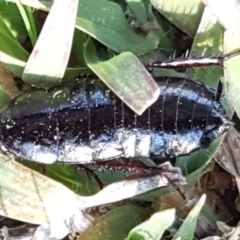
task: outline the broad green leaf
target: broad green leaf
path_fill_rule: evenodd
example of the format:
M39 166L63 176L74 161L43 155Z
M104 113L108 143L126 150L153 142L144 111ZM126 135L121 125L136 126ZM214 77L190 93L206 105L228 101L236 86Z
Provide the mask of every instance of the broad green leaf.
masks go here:
M4 54L6 54L21 61L26 61L29 55L28 53L20 44L15 38L10 31L3 20L1 16L0 17L0 55L1 63L5 64L5 58Z
M71 67L67 68L64 74L64 76L62 80L62 82L63 82L74 79L75 78L81 74L82 75L91 75L92 73L92 71L87 67L80 67L72 68L74 67Z
M28 33L28 35L30 39L33 46L35 45L37 38L37 32L35 24L33 15L33 11L28 7L21 4L20 1L16 1L16 4L20 12L25 25L25 27Z
M159 42L159 37L153 35L149 38L145 38L134 33L128 24L125 18L123 11L119 5L109 1L101 0L96 1L94 0L81 0L79 6L77 16L76 27L82 31L88 34L109 48L117 52L131 51L137 55L143 54L151 51L155 49Z
M235 57L225 61L224 63L225 85L225 90L227 99L231 104L234 109L238 115L239 117L240 115L240 103L239 99L240 85L239 79L240 71L239 64L240 58L240 54L239 56L235 56ZM240 49L240 40L231 35L231 33L227 31L224 36L224 47L225 53L230 53Z
M80 195L78 199L79 199L80 203L79 208L83 209L91 207L95 207L99 205L112 203L126 199L134 197L138 195L160 187L167 186L169 182L168 179L158 175L149 177L145 176L136 176L123 177L123 173L116 173L112 176L110 176L110 171L105 170L102 174L98 174L102 181L104 175L105 178L103 181L104 187L101 191L99 188L100 185L96 182L92 174L87 174L86 170L82 171L74 166L64 165L58 163L44 166L27 161L19 160L18 159L18 163L41 173L42 177L49 177L63 184L76 193ZM120 181L120 175L122 176Z
M80 169L74 166L68 165L66 164L56 163L42 167L42 165L35 163L27 161L19 160L18 162L34 170L63 184L76 193L82 196L89 196L98 193L100 190L100 186L95 177L96 175L104 186L106 186L117 181L122 180L126 177L122 171L117 171L113 172L109 170L99 171L95 171L95 176L89 172ZM102 194L100 194L98 199L101 199ZM133 186L132 191L136 191ZM124 195L122 192L121 196L123 197ZM107 194L105 190L106 196ZM130 174L125 174L128 175Z
M159 36L153 35L145 37L135 34L128 24L122 9L118 4L109 1L103 0L80 0L79 3L77 15L76 26L77 28L96 39L103 44L114 51L119 52L130 51L138 55L147 53L157 48L159 41ZM22 3L35 8L44 9L45 11L49 11L53 1L41 1L41 3L38 1L34 2L26 0L22 0Z
M140 1L132 0L127 0L126 2L128 6L130 16L132 16L132 18L137 19L135 24L137 29L141 29L142 33L143 32L149 36L153 35L159 37L159 49L160 49L166 54L171 54L173 50L174 52L175 41L173 41L174 37L171 30L170 31L166 33L166 29L169 27L170 29L174 27L162 16L154 11L149 1L139 0Z
M55 1L53 6L49 14L35 46L28 61L23 73L22 80L32 85L39 87L47 88L59 82L63 76L67 65L70 54L74 29L77 10L78 4L78 0L74 0L70 2Z
M77 240L104 240L108 239L123 240L127 235L130 230L140 222L144 221L149 217L153 210L149 207L145 207L145 208L129 204L115 209L109 212L105 215L97 220L94 224L83 233L79 236Z
M194 37L199 24L204 6L201 2L201 0L184 0L180 1L176 0L151 0L151 2L156 9L171 22L184 32L188 34L189 36Z
M27 37L27 33L21 14L20 15L19 10L16 5L16 4L3 0L0 0L0 11L2 19L5 23L15 38L19 39Z
M176 239L187 240L192 239L194 238L194 234L198 219L199 214L204 204L206 199L206 195L204 194L199 200L198 202L191 211L188 215L187 217L174 236L172 240L178 240Z
M160 93L158 86L150 74L137 58L132 53L128 52L123 53L107 61L99 61L95 48L91 41L89 41L86 47L84 56L87 64L93 71L112 91L134 111L138 114L141 115L150 105L156 101Z
M22 20L18 10L14 4L10 3L7 4L5 1L1 1L0 4L0 58L1 64L5 66L11 72L18 76L22 76L22 70L26 63L25 63L28 58L29 54L20 44L15 37L19 37L23 34L25 34L25 32Z
M26 62L24 61L18 60L17 58L13 57L12 56L0 51L1 64L7 69L15 75L21 77L23 72L24 67L26 66Z
M153 214L150 219L139 225L133 229L131 231L128 236L127 240L140 240L144 239L159 240L167 229L173 224L175 217L175 210L173 209L169 209Z
M83 196L91 195L96 193L100 190L98 184L95 180L93 176L89 173L89 177L86 172L73 166L68 166L70 165L56 163L44 166L44 168L43 169L42 165L38 164L32 162L19 160L19 163L32 169L63 184L70 189L80 195Z
M0 215L22 221L37 224L42 224L62 220L72 216L76 211L78 209L76 195L63 185L28 168L23 166L15 161L11 160L6 161L7 156L0 155Z
M219 55L221 54L223 46L223 38L222 40L223 33L223 29L219 23L217 23L217 19L209 8L205 8L203 13L202 18L195 37L190 54L190 58L195 56L199 57L202 56L207 57ZM187 76L191 79L198 80L203 82L207 85L215 88L220 79L223 75L223 71L221 67L217 66L213 66L209 67L197 68L187 70Z
M7 6L11 7L4 7L4 11L2 14L3 19L0 19L0 32L3 31L0 35L0 44L2 40L2 44L0 46L0 51L1 63L11 72L15 75L21 77L24 69L26 65L26 62L30 54L24 49L22 47L17 41L14 37L18 36L24 33L25 35L26 29L24 32L21 25L17 29L17 23L20 23L21 15L19 14L17 15L18 10L14 4L8 2ZM86 68L67 68L65 73L64 78L68 79L72 79L81 73L90 73L90 69ZM16 9L12 13L15 17L11 17L11 9ZM4 6L7 4L4 0ZM7 26L3 23L6 22ZM10 20L14 20L13 22ZM24 26L23 24L23 28L25 28ZM9 28L8 30L7 25ZM14 50L16 51L11 51Z
M72 52L73 56L77 61L79 66L87 68L87 66L84 59L84 51L85 43L87 42L88 38L87 34L86 34L79 30L75 28L75 30L73 38ZM76 76L81 72L79 72L74 76Z
M143 25L148 22L148 9L146 5L145 5L143 1L139 0L138 1L134 0L126 0L127 5L131 12L137 19L141 25Z

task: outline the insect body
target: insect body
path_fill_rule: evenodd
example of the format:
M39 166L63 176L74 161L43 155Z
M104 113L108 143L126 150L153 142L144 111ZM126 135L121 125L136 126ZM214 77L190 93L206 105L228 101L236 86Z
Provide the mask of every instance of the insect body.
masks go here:
M188 154L202 147L206 147L215 139L227 130L232 124L225 116L225 112L217 96L216 91L199 82L183 78L157 77L161 93L157 101L139 117L115 95L96 77L76 79L53 88L48 91L40 90L30 93L26 93L16 98L0 116L1 120L0 131L2 149L13 153L17 156L32 161L49 164L57 161L72 164L86 164L96 161L104 161L122 157L128 158L139 157L157 157L165 159Z

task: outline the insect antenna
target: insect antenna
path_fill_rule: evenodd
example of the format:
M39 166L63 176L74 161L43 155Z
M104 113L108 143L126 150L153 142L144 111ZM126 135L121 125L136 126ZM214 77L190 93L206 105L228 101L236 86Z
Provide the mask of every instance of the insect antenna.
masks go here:
M175 183L180 183L181 181L181 179L177 178L173 180L167 175L170 174L171 174L172 177L175 173L175 175L179 175L183 174L177 169L179 168L175 168L171 167L171 168L168 167L172 165L169 165L167 161L166 163L158 166L158 167L161 171L162 176L166 178L170 184L179 194L185 201L186 199L184 192L184 191L180 190L182 189Z
M110 170L115 170L122 171L125 175L127 172L135 174L143 174L150 177L154 175L158 175L163 178L165 178L174 189L181 195L184 200L185 198L184 194L182 191L177 185L177 183L181 184L183 181L183 177L180 169L178 168L172 167L172 165L168 162L166 162L160 165L156 166L148 166L143 163L140 161L132 158L130 162L129 159L117 159L119 160L109 161L98 161L94 162L94 167L97 168L102 168Z
M240 55L240 49L238 50L233 52L223 55L222 59L225 60L227 60L233 57Z

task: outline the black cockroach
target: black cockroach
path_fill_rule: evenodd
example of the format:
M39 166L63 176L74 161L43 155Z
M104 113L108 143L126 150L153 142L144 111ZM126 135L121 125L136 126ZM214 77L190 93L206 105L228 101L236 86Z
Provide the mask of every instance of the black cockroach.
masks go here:
M120 157L129 158L154 157L165 159L189 154L198 149L206 147L215 139L229 129L232 123L225 115L225 111L218 98L222 94L200 82L184 78L160 77L155 78L159 85L161 93L157 101L139 117L128 107L96 77L82 77L55 87L47 91L37 90L31 93L26 93L14 99L0 117L0 133L1 149L12 153L21 158L41 163L49 164L57 161L72 164L87 164L95 162L112 160Z

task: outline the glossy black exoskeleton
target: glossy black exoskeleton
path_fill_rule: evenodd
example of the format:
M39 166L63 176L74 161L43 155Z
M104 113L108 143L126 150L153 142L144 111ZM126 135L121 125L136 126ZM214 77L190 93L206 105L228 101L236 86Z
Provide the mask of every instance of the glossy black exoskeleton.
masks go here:
M30 93L26 93L16 98L0 116L1 122L0 128L1 144L2 150L9 151L22 158L33 161L48 164L58 161L73 164L86 164L96 161L103 161L115 159L121 157L127 158L142 157L157 157L165 159L188 154L200 148L207 147L215 139L226 131L232 124L225 115L224 109L217 97L219 93L199 82L183 78L157 77L161 93L157 101L139 117L115 95L96 77L80 78L53 88L48 91L40 90Z

